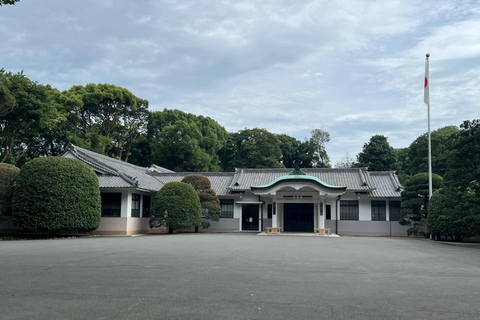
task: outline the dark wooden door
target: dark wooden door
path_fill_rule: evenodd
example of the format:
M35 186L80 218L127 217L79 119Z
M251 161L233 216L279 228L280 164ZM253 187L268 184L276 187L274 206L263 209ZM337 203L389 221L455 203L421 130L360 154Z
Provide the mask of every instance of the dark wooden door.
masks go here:
M242 230L259 230L259 208L257 204L247 204L242 207Z
M284 231L289 232L314 232L314 213L313 215L314 208L312 203L305 204L305 203L300 204L294 203L284 203Z

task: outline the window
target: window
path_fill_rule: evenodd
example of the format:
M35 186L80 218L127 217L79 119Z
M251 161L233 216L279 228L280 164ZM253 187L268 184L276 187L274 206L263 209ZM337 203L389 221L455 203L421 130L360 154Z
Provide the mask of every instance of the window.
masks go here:
M234 200L232 199L220 199L221 213L221 218L233 218L234 208Z
M374 221L386 221L386 201L372 201L371 204L371 220Z
M267 211L267 219L272 219L273 207L273 205L272 204L268 204Z
M122 196L121 193L101 193L101 197L102 209L101 216L104 217L120 217L121 215L121 200Z
M353 200L355 201L340 201L340 220L359 220L359 204L358 200Z
M144 195L143 198L142 212L142 217L150 217L151 201L151 197L146 195Z
M132 194L132 204L131 213L131 217L140 217L140 194Z
M389 220L392 221L399 221L400 217L400 213L401 203L400 201L389 201Z
M326 220L331 220L331 205L326 205Z

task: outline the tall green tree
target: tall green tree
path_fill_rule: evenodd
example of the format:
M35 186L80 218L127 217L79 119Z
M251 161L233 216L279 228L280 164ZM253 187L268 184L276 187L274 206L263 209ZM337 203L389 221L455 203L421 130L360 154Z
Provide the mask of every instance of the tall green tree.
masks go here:
M226 147L229 151L228 153L224 152L223 155L229 157L229 161L224 163L225 167L224 168L225 171L232 171L236 168L242 167L247 168L277 168L284 167L280 162L282 154L281 147L281 141L276 135L264 129L257 128L251 129L246 128L235 133L231 133L229 143Z
M280 146L282 154L281 161L284 166L288 168L293 168L297 167L302 168L312 168L315 157L315 145L309 140L303 141L297 140L297 139L286 134L279 134L277 136L281 143Z
M320 129L314 129L311 133L310 143L314 146L315 152L315 156L313 166L317 168L329 168L331 167L330 163L330 159L326 150L326 145L330 140L330 134L327 132Z
M87 84L86 86L76 85L63 93L63 103L70 112L70 122L75 124L75 135L79 145L88 149L123 160L127 160L134 142L141 134L146 132L148 113L148 101L135 96L129 90L109 84Z
M218 153L224 146L226 141L226 130L211 118L186 113L179 110L169 110L165 109L162 111L152 112L149 119L147 138L150 143L151 153L151 162L176 171L204 172L220 170L220 159Z
M471 121L465 121L460 127L461 129L456 138L453 145L447 161L447 166L448 170L445 175L446 183L450 186L460 188L462 191L469 187L472 182L476 181L480 181L480 119L476 119Z
M407 235L422 235L426 237L428 234L427 226L428 222L428 216L429 186L429 177L428 173L421 173L407 177L405 188L401 194L402 198L401 207L401 217L399 220L400 225L411 226L407 231ZM435 174L432 174L432 184L433 190L439 190L443 185L443 178Z
M456 138L459 133L459 128L456 126L448 126L432 131L431 136L432 158L432 172L444 176L447 170L447 163L450 156L450 152L454 149L454 145ZM423 134L413 141L408 148L407 156L404 159L404 170L406 174L411 175L428 171L428 138L427 134Z
M48 85L42 85L29 79L21 72L16 74L8 72L0 71L0 83L1 90L0 103L2 103L4 116L0 117L0 162L8 162L13 163L20 162L24 162L30 158L45 154L34 154L32 151L32 146L36 145L44 132L54 130L63 124L66 119L66 115L62 112L60 107L56 100L59 94L58 90L52 88Z
M371 171L383 171L394 170L395 168L396 159L394 150L387 141L387 137L380 135L375 135L371 137L368 143L365 143L361 152L357 155L357 159L358 163L357 166L362 167L367 167Z

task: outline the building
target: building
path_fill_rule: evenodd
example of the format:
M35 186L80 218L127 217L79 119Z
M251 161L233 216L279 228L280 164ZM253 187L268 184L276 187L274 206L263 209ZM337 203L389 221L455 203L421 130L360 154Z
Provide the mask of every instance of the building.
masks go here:
M362 235L405 236L407 228L398 224L400 209L400 195L402 188L394 172L368 172L366 168L336 169L251 169L239 168L234 172L217 172L199 173L208 177L221 202L222 217L218 222L210 221L211 227L204 231L264 231L268 227L278 227L285 232L314 232L314 228L329 228L335 233L342 235ZM64 156L81 160L91 166L98 176L102 200L102 217L100 227L93 233L102 234L132 234L152 232L148 224L152 200L157 191L166 183L172 181L180 181L187 173L177 173L155 165L148 168L140 167L71 145Z

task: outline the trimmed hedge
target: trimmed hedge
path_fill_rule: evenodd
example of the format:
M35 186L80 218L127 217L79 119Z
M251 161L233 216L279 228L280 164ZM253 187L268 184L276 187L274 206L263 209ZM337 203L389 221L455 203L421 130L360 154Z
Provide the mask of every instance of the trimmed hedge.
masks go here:
M30 231L49 231L54 234L61 230L83 232L91 231L99 227L101 215L101 202L98 179L91 167L79 160L60 157L45 157L33 159L21 167L14 190L13 205L13 218L14 224Z
M163 227L164 226L169 228L169 233L173 233L175 229L197 227L201 225L201 206L199 196L193 187L188 184L180 182L169 182L162 187L157 193L153 201L150 220L150 227L153 228Z
M19 173L20 169L10 164L4 163L0 163L0 216L10 216L12 213L12 207L11 209L12 204L13 190L14 182Z

